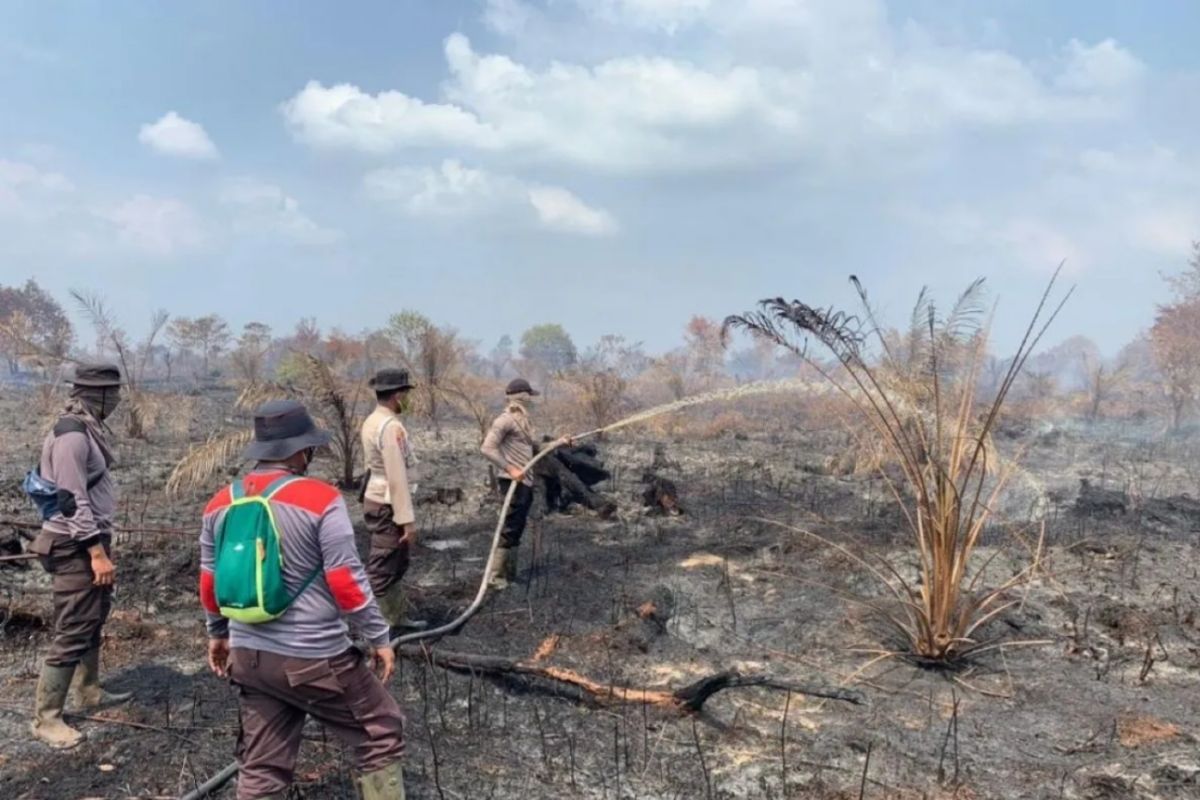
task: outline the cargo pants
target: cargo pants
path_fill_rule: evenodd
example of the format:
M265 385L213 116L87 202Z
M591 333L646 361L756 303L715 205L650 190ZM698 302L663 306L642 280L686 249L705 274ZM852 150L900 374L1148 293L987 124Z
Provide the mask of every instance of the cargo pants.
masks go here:
M513 548L518 547L527 524L529 514L532 508L535 496L533 487L522 482L517 485L502 527L500 547L505 548ZM502 497L506 495L512 483L509 478L499 478L499 485Z
M365 523L370 535L370 544L365 566L372 590L376 598L384 598L395 584L399 582L409 567L411 556L411 543L402 533L401 529L393 520L393 506L365 500L363 504Z
M353 649L327 659L296 658L259 650L232 648L228 675L238 690L241 724L237 750L239 769L237 800L253 800L285 791L292 781L306 717L311 715L351 747L354 765L361 773L372 773L402 758L405 749L403 716L395 699L368 666L360 651Z
M76 665L88 651L100 647L103 627L111 613L113 586L95 586L89 553L74 540L64 535L41 532L30 549L39 556L39 561L52 578L54 613L54 629L53 638L45 663L50 666L67 667ZM100 539L106 553L111 554L110 539L106 536Z

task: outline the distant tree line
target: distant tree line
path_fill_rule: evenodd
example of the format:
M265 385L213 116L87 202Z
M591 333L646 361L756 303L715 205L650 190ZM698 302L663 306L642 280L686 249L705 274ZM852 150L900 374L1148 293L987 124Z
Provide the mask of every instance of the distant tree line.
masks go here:
M661 354L648 353L642 343L613 332L581 350L561 323L546 322L533 325L516 337L504 334L489 348L413 309L399 310L381 328L352 333L335 328L325 332L314 318L300 319L289 333L280 334L261 321L248 321L238 330L219 314L170 317L164 310L152 313L145 336L134 340L98 295L72 291L75 308L92 329L93 337L80 337L63 305L31 279L20 285L0 286L0 351L6 375L42 374L70 360L107 359L120 361L136 394L152 383L205 385L219 383L243 387L295 385L305 373L305 358L322 359L342 381L362 381L380 366L399 364L414 376L416 410L430 420L437 435L447 414L464 413L483 426L489 412L482 398L496 396L500 382L521 374L557 394L572 397L598 428L630 408L634 392L644 401L666 402L725 385L802 375L801 362L752 337L731 344L723 340L720 322L696 315L685 324L679 346ZM1009 405L1030 415L1058 413L1094 421L1110 417L1159 414L1175 431L1191 423L1200 407L1200 247L1197 243L1184 271L1168 277L1173 299L1157 309L1152 326L1113 357L1105 357L1093 341L1077 335L1032 356ZM1006 360L989 356L978 378L984 386L1005 373Z

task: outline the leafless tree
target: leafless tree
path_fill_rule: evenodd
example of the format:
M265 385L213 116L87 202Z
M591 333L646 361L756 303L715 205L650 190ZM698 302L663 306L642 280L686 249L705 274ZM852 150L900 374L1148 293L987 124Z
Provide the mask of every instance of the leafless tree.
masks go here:
M152 315L150 325L144 338L136 344L130 342L126 332L119 325L114 315L99 295L72 289L71 295L83 313L89 318L104 349L111 348L115 353L125 378L128 401L126 405L127 434L132 438L146 439L147 418L153 413L153 400L144 390L144 380L155 342L167 324L169 317L165 311L159 310Z

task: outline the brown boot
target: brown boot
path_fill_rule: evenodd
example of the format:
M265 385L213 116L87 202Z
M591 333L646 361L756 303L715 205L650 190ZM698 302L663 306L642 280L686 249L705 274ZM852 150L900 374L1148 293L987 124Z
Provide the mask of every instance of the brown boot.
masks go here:
M76 667L71 665L67 667L44 665L36 690L35 701L35 717L30 727L32 735L37 739L56 749L69 749L78 745L84 739L83 734L67 725L63 719L63 709Z
M496 550L495 557L488 579L489 587L498 591L508 589L510 582L510 572L515 578L515 560L512 556L511 549L502 547Z
M381 612L391 628L394 635L399 635L406 631L422 630L428 627L428 623L423 620L408 618L407 613L410 606L403 585L399 582L395 582L378 600Z
M401 762L397 761L371 773L362 774L360 781L363 800L405 800L405 794Z
M133 696L133 692L111 693L106 691L100 686L99 675L100 649L96 647L88 651L81 660L76 671L75 700L81 709L91 709L128 702Z

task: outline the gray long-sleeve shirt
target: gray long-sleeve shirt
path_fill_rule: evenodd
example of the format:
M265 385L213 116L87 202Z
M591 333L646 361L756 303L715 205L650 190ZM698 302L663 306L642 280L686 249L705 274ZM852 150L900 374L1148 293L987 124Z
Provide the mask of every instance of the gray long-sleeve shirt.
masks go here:
M302 478L283 487L270 501L279 532L283 558L283 579L289 590L296 593L313 572L319 573L277 620L255 624L228 620L219 614L214 591L215 535L232 501L229 486L216 493L205 510L200 541L201 559L200 592L210 638L229 638L232 647L255 649L300 658L325 658L340 654L350 647L349 630L351 626L375 646L385 646L389 640L389 627L381 613L356 550L353 528L343 499L335 487L313 478ZM242 480L247 494L257 494L286 473L275 470L255 470Z
M98 444L86 432L68 432L60 435L48 434L43 444L39 469L41 476L57 485L59 489L71 492L75 499L76 507L74 515L68 518L59 513L43 524L43 530L50 534L66 536L82 545L91 545L98 536L110 535L117 506L115 484L108 470L103 453ZM89 488L88 482L97 478L96 483Z

